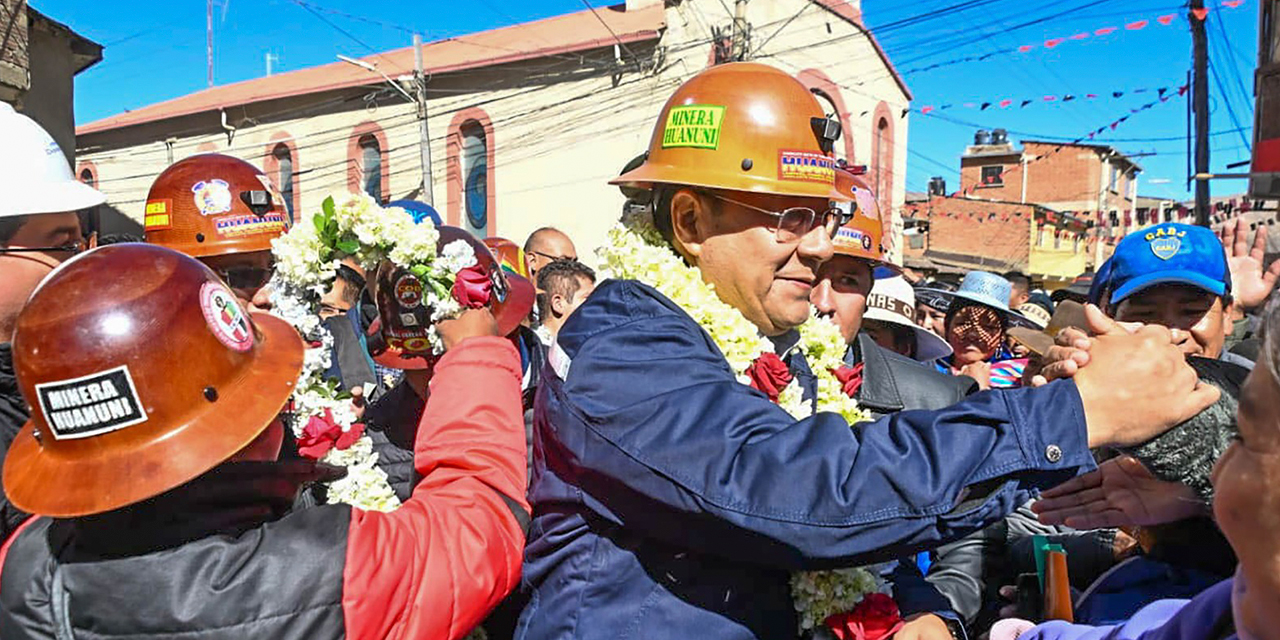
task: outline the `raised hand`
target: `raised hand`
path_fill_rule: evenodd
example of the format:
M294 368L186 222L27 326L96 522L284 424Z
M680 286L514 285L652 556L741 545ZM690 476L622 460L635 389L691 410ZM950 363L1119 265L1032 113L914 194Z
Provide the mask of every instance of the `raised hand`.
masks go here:
M1158 480L1136 459L1126 455L1103 462L1097 470L1072 479L1043 493L1041 498L1031 506L1044 524L1060 524L1079 529L1127 526L1144 526L1171 522L1209 513L1209 507L1192 489L1183 484Z
M1280 260L1274 261L1269 269L1263 270L1262 266L1266 249L1267 237L1266 228L1262 227L1256 230L1251 246L1248 240L1249 231L1245 218L1238 218L1235 224L1225 224L1218 234L1226 250L1232 279L1232 294L1236 301L1246 309L1253 309L1261 306L1274 289L1280 276Z

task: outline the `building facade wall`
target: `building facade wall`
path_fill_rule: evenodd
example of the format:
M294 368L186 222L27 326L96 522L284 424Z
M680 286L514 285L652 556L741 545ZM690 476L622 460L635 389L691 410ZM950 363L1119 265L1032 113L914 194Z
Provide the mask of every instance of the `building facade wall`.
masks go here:
M622 208L623 196L606 182L646 148L660 108L680 83L707 66L713 26L727 27L732 19L715 0L691 0L666 8L666 29L659 43L631 43L621 55L624 67L583 68L570 59L534 60L433 78L427 90L435 208L453 224L462 208L457 177L450 168L458 115L478 106L489 119L485 127L489 157L489 233L522 243L533 229L551 224L572 236L584 261L594 262L593 249L603 243ZM314 211L327 194L350 189L351 162L349 151L361 123L375 122L386 136L387 199L420 198L421 171L418 126L413 107L372 77L368 87L235 107L225 110L234 135L223 129L220 114L206 113L82 136L78 141L82 156L97 166L99 184L115 208L139 220L150 181L172 161L206 150L229 153L261 166L272 138L286 131L296 143L295 186L299 211ZM809 0L781 0L748 4L748 19L753 27L753 58L795 74L808 70L839 92L845 110L840 116L857 164L871 164L872 133L877 104L891 119L891 180L887 199L894 247L901 247L901 207L905 193L907 98L861 32L831 11ZM633 57L647 70L636 72ZM861 64L827 64L855 59Z

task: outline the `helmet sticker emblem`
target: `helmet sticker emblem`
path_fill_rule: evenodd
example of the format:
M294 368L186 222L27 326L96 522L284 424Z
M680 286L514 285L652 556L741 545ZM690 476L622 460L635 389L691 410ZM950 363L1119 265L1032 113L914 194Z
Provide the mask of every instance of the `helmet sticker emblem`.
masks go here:
M830 157L820 153L802 151L780 150L778 161L778 179L811 182L834 185L835 181L835 161Z
M506 279L501 268L497 269L492 269L490 273L490 278L492 285L492 292L499 303L505 302L508 292L508 288Z
M148 201L145 206L144 230L149 231L170 229L172 226L172 201L169 199L162 199Z
M248 351L254 344L254 334L245 313L231 292L221 282L209 281L202 285L200 293L200 304L206 322L211 331L220 342L232 350L243 352Z
M420 280L416 277L410 274L404 274L395 282L395 295L396 299L403 308L410 309L416 308L421 304L423 295L423 286Z
M232 196L227 182L219 179L215 179L198 182L190 188L194 196L195 204L202 215L209 216L229 212L232 205Z
M717 149L724 116L725 107L717 105L702 105L697 104L672 107L668 113L662 135L662 148L684 148Z
M276 212L269 212L261 217L254 215L232 215L222 216L214 219L215 230L220 237L235 237L262 234L277 234L283 232L286 226L283 216Z
M35 389L41 412L55 439L63 440L85 438L116 431L148 420L127 366L122 365L116 368L72 379L35 384Z

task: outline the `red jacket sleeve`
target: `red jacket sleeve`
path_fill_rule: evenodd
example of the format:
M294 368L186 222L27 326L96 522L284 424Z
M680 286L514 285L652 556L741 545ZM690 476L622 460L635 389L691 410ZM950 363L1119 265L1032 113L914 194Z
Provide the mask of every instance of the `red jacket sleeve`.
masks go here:
M415 446L415 466L422 478L410 499L392 513L352 511L344 575L343 608L348 639L451 639L464 637L518 582L525 538L517 512L526 518L526 448L521 406L520 358L508 339L468 338L445 354L437 364Z

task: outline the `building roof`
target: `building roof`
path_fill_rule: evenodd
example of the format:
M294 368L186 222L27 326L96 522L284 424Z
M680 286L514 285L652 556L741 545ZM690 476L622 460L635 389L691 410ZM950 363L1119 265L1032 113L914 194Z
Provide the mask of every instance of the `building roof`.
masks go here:
M40 23L51 31L66 36L70 42L70 51L75 63L75 74L79 73L99 62L103 59L102 51L103 46L81 35L66 25L57 21L38 11L28 5L28 14L33 24Z
M1132 166L1140 172L1143 168L1118 149L1106 144L1096 143L1071 142L1036 140L1020 140L1025 150L1026 144L1034 144L1058 147L1061 146L1068 146L1085 148L1089 148L1104 154L1105 155L1111 155Z
M908 101L913 100L913 95L902 77L870 30L863 24L861 11L846 0L813 0L811 1L845 20L860 30L870 42Z
M425 71L438 74L525 60L608 46L657 39L665 25L664 3L659 3L628 11L624 5L598 8L442 40L424 44L422 49ZM215 87L98 120L78 127L77 136L252 103L379 83L379 76L355 65L339 61L332 63ZM392 77L414 72L414 52L412 46L360 58Z

